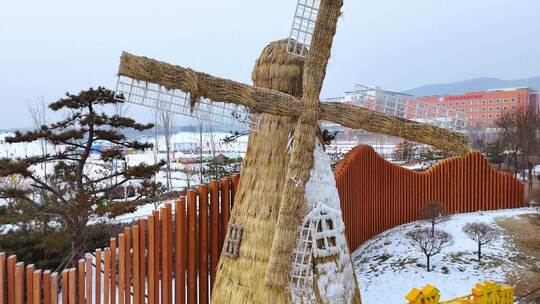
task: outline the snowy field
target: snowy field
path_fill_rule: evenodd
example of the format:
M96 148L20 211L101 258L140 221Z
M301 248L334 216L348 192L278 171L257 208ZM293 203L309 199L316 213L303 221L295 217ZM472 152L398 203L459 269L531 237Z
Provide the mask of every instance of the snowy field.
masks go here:
M170 154L172 169L182 169L182 167L187 166L192 170L198 172L199 164L183 165L181 161L187 159L198 159L200 156L199 146L202 145L203 149L202 153L204 158L208 158L214 155L222 154L232 158L243 157L247 148L247 136L239 137L234 143L224 143L223 139L231 134L224 132L204 133L192 132L180 132L172 135L171 146L179 149ZM6 132L0 134L0 157L15 158L21 158L39 155L42 153L39 141L25 144L22 143L10 144L6 142L6 138L14 135L14 133ZM133 166L141 163L152 164L156 161L166 160L165 145L165 139L161 135L158 139L159 154L152 150L138 151L132 154L126 155L125 159L129 165ZM99 154L92 154L85 169L87 173L99 169L111 169L109 164L104 164L99 158ZM173 172L173 189L181 189L187 185L187 177L181 172ZM64 147L60 146L48 145L46 153L53 154L57 151L61 151ZM156 180L165 184L166 182L164 171L157 173ZM190 178L190 184L199 184L200 180L198 174L193 174ZM154 138L148 138L142 137L137 140L154 144ZM44 166L32 168L40 175L44 173Z
M537 212L531 208L461 214L451 216L447 221L437 224L436 228L444 230L453 236L453 243L438 255L432 257L432 272L427 272L425 266L425 256L418 250L413 248L405 236L407 232L413 230L419 226L429 226L426 222L421 221L403 225L387 231L361 245L353 254L356 274L360 285L363 304L370 304L406 303L404 296L413 288L421 288L428 284L432 284L441 290L442 300L449 300L456 297L470 294L470 290L477 283L488 279L499 282L505 282L505 274L512 270L515 265L512 260L517 254L512 240L501 234L494 243L482 247L484 265L479 265L476 261L476 243L469 239L462 230L465 224L471 222L485 222L492 225L502 231L495 223L496 218L510 217Z

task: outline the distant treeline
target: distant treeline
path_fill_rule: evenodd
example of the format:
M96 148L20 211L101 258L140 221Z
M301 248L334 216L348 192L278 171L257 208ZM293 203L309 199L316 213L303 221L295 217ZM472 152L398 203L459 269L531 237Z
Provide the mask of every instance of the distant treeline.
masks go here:
M182 132L199 132L199 125L178 125L173 127L173 133ZM216 125L212 125L212 132L219 132L230 133L236 131L244 131L244 129L236 127L230 126ZM142 132L130 129L125 131L125 135L135 137L146 137L155 135L153 129L146 130ZM31 127L25 128L0 129L0 134L5 133L13 133L18 130L24 133L36 129ZM203 132L209 132L209 129L207 125L203 125Z

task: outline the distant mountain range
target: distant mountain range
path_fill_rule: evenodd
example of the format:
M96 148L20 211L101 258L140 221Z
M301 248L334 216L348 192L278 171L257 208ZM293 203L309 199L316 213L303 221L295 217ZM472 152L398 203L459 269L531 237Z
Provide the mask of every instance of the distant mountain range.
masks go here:
M479 78L452 83L442 84L434 84L421 86L404 92L416 96L451 95L474 91L480 91L503 88L524 87L528 87L532 89L540 91L540 76L528 78L511 80L503 80L496 78Z

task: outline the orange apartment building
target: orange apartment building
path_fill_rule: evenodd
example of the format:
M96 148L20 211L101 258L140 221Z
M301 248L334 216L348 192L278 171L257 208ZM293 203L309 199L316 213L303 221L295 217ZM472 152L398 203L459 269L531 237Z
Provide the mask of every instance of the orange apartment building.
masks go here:
M460 95L419 97L414 99L427 103L435 105L452 110L468 114L467 125L468 128L476 127L487 128L493 128L496 122L500 117L504 113L519 111L530 111L535 113L539 113L539 93L528 88L525 87L521 88L499 89L478 92L470 92Z

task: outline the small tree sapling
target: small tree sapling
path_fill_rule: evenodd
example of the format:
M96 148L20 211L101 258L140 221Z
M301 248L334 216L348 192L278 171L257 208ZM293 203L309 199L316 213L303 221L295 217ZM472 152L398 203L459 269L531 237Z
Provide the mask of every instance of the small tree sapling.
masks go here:
M426 259L426 268L428 272L431 271L431 257L441 252L443 248L444 248L450 245L452 241L451 235L444 231L438 229L433 231L428 228L420 228L408 232L406 236L414 247L421 251L425 255Z
M478 248L477 257L478 262L481 262L481 252L482 246L490 243L494 241L499 235L496 229L490 225L486 223L480 222L473 223L468 223L464 226L463 230L466 235L470 238L477 243Z

